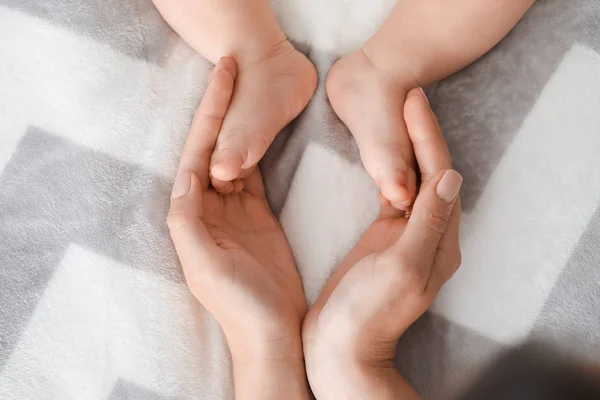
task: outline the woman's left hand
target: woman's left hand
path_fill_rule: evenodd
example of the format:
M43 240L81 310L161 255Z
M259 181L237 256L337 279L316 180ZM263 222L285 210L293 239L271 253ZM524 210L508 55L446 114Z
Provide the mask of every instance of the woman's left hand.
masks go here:
M451 160L438 123L422 91L413 89L408 95L404 110L407 126L422 176L422 183L410 219L405 218L388 204L382 204L380 216L364 234L355 247L334 273L306 317L303 328L303 340L307 372L315 396L322 399L403 398L419 397L401 378L393 365L397 340L411 324L429 308L443 284L454 274L461 262L458 237L460 210L458 194L462 179L458 173L452 170Z

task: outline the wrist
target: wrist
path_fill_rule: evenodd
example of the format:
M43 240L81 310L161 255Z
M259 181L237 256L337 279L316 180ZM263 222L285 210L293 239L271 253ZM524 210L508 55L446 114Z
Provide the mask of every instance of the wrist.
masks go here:
M301 338L298 331L295 335L286 335L275 339L271 338L246 338L246 340L228 340L232 357L233 375L236 399L278 399L282 398L291 399L308 399L308 383L305 370Z
M226 334L227 341L230 349L233 363L241 365L262 363L268 361L303 360L304 356L303 354L302 341L299 330L290 333L282 334L276 336L262 333L256 336L251 334L244 336L237 336L234 338Z
M419 396L399 373L391 360L384 356L385 360L376 361L377 357L376 350L368 360L362 360L351 354L353 349L342 352L330 349L312 348L306 355L306 369L311 388L318 399L328 400L349 399L398 400L419 400Z
M256 399L267 400L274 399L307 400L309 395L308 383L302 358L294 360L257 360L256 364L239 363L233 362L233 375L235 396L236 400L247 399L255 400Z
M371 399L375 400L400 399L418 399L418 396L396 369L393 362L396 352L397 338L383 338L379 334L371 335L368 331L358 332L349 335L347 328L343 331L321 326L319 330L314 325L304 330L304 349L307 375L313 392L317 398L326 400L349 399Z

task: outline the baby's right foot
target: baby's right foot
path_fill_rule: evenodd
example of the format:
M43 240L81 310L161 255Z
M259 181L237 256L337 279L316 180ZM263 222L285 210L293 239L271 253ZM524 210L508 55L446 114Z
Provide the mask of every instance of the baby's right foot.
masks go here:
M210 171L213 184L218 191L225 194L233 190L239 190L239 183L237 179L241 178L258 163L277 134L305 108L317 87L317 74L314 65L301 53L294 48L288 40L279 44L264 58L247 66L239 65L233 98L223 123L211 161Z
M397 209L404 210L412 204L416 195L416 166L412 143L409 138L404 120L404 105L408 91L416 85L408 78L402 82L375 66L363 51L359 50L344 57L334 64L327 77L326 88L331 105L338 116L346 125L356 139L364 166L379 188L383 197Z

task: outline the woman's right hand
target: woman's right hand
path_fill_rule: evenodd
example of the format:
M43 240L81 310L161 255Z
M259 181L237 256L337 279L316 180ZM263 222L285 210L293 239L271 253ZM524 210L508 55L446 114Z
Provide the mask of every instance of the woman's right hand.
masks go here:
M365 233L354 248L330 278L317 301L309 311L303 325L303 340L307 372L313 393L320 399L410 399L419 397L401 377L393 365L397 341L407 328L429 308L442 286L454 273L460 265L459 234L460 206L458 194L463 178L452 169L450 156L440 128L423 92L418 88L409 93L404 110L407 126L421 172L422 182L410 219L405 218L388 204L383 204L380 216Z

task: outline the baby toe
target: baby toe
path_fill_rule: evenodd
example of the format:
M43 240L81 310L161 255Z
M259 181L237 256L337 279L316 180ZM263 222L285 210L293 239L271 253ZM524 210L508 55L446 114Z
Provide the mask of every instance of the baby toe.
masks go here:
M405 168L407 169L398 170L385 175L381 183L381 194L391 203L393 207L399 210L406 210L413 204L416 193L416 174L413 168Z
M213 177L211 180L211 183L215 190L219 193L223 195L226 195L230 193L235 190L234 184L230 181L222 181Z

